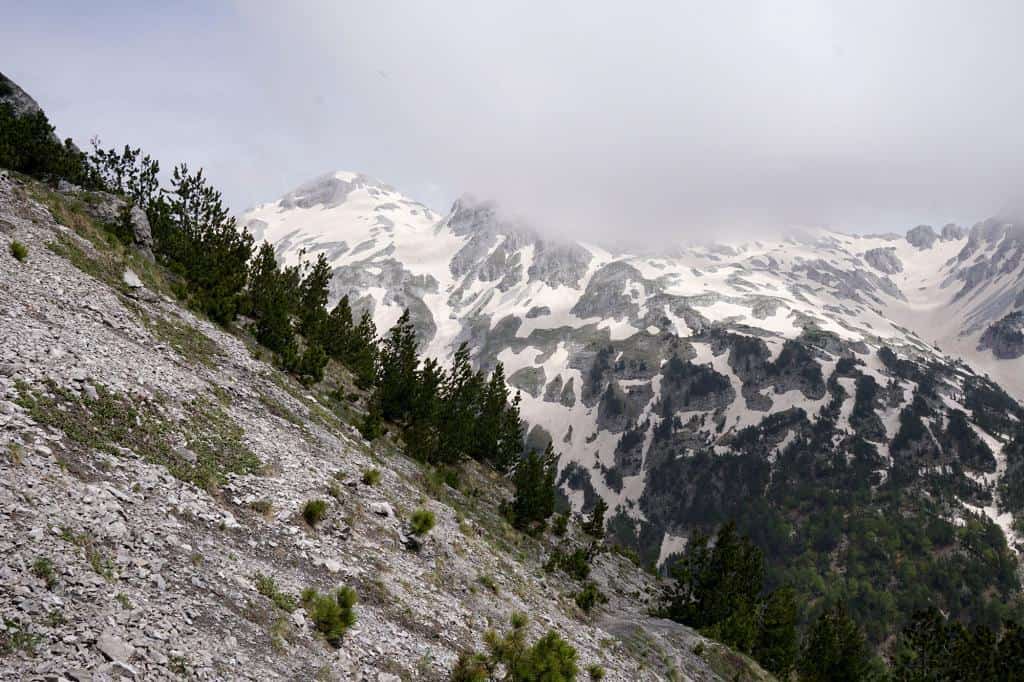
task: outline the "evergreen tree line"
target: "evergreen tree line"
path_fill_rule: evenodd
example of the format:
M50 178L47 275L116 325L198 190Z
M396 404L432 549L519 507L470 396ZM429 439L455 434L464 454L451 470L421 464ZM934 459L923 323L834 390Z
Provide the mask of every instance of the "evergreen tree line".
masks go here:
M62 179L85 186L94 186L94 180L90 173L86 155L77 148L68 137L63 143L56 137L54 128L42 111L18 116L9 103L0 103L0 167L10 169L42 180L51 181ZM0 75L0 96L6 95L11 89L2 75Z
M849 682L892 679L902 682L996 680L1002 682L1024 681L1024 628L1008 621L1000 634L981 624L969 629L933 608L917 613L895 641L889 667L872 651L862 628L850 616L842 602L824 609L799 638L796 592L787 586L764 594L764 560L761 551L730 522L721 527L712 545L710 536L695 533L681 559L670 570L675 583L666 590L662 614L754 657L761 665L781 679L796 678L805 682Z
M100 149L96 140L92 154L83 153L68 139L62 143L55 135L54 128L42 111L18 116L10 104L0 104L0 166L49 182L64 180L91 190L100 190L120 194L145 211L152 228L156 256L182 279L179 294L220 324L230 323L241 310L249 260L253 252L253 238L246 230L239 230L223 205L220 193L209 184L202 171L191 172L184 163L173 168L169 187L161 187L159 180L159 162L126 145L122 151ZM0 77L0 96L13 88ZM131 235L115 230L126 242Z

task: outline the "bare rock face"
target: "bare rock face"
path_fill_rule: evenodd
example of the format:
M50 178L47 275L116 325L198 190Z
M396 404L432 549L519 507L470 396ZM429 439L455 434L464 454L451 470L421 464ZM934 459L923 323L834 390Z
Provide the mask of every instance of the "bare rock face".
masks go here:
M154 260L152 248L154 244L151 227L146 214L141 208L125 198L104 192L85 192L79 187L64 183L58 188L62 193L71 195L80 194L87 194L88 200L84 202L85 209L93 219L105 225L116 225L126 220L132 234L133 246L150 260Z
M910 244L921 250L931 249L938 237L930 225L919 225L907 232L906 239Z
M1016 359L1024 356L1024 311L1017 311L1006 316L989 326L982 335L979 342L979 350L990 350L998 359Z
M42 110L36 101L14 82L0 72L0 104L6 104L10 106L14 113L18 117L40 113Z
M879 248L868 250L864 255L864 260L870 265L876 269L886 274L895 274L903 271L903 265L899 258L895 255L895 248Z
M967 230L962 227L948 222L942 229L940 237L944 241L951 241L965 238L967 234Z

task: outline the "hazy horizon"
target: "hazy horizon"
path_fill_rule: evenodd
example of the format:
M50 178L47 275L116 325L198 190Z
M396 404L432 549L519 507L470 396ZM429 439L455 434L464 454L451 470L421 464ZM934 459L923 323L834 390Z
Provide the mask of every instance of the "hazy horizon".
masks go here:
M94 134L106 145L139 145L169 168L178 161L204 167L235 212L276 198L321 173L341 169L366 173L443 213L463 192L495 200L545 233L609 243L768 237L786 229L821 226L846 232L904 232L915 225L972 224L991 215L1019 212L1024 166L1024 94L1013 82L1024 61L1024 48L1014 38L1024 7L1011 2L784 3L708 7L702 4L516 3L498 8L461 1L438 6L399 2L347 3L191 2L157 9L120 1L91 6L45 1L10 10L0 33L0 69L40 102L59 131L85 146Z

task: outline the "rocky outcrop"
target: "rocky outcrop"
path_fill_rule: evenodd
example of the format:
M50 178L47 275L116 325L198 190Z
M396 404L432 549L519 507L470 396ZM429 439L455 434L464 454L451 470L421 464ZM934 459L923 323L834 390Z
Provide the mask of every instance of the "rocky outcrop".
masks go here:
M592 276L584 292L572 309L573 314L581 318L597 317L614 319L635 318L639 312L640 302L634 294L633 286L638 286L643 290L645 282L639 270L627 263L616 261L601 268Z
M991 350L994 356L1000 359L1011 360L1024 356L1024 311L1017 311L1002 318L988 327L982 335L979 341L978 350Z
M546 379L544 367L522 367L508 377L508 383L512 386L525 392L533 397L540 397Z
M728 378L707 365L696 365L673 356L662 368L660 385L661 393L659 412L670 414L674 411L712 411L729 405L735 398L735 392Z
M896 256L894 247L872 249L865 252L864 259L867 263L876 269L886 274L895 274L903 271L903 265L899 258Z
M941 237L942 241L950 241L959 240L965 238L967 234L967 229L952 223L949 223L943 226L940 237Z
M931 248L938 239L938 236L930 225L919 225L908 231L906 237L907 242L920 250L926 250Z
M13 81L8 78L2 73L0 73L0 104L4 104L10 106L14 114L19 117L41 113L42 109L35 100Z
M122 224L126 225L132 236L132 245L150 260L154 260L153 249L154 243L150 224L147 215L141 208L125 198L102 192L88 192L88 200L83 203L86 209L93 218L104 225L110 226ZM70 194L81 193L77 188L69 187L64 191Z

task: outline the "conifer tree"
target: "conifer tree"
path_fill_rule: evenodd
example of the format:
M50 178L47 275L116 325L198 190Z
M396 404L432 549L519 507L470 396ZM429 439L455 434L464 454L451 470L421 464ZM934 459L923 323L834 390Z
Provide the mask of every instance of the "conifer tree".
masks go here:
M344 361L350 344L354 326L348 296L344 295L338 302L327 317L324 327L323 340L324 348L330 357L340 361Z
M518 462L513 477L515 488L515 495L509 511L513 527L531 533L542 531L547 519L554 513L555 495L555 481L557 457L550 443L542 456L533 450Z
M796 626L798 616L795 593L792 588L785 587L776 590L770 594L764 606L757 638L753 653L754 658L765 668L782 680L788 679L795 665L798 652L798 642Z
M419 359L417 352L415 331L407 308L384 339L379 356L377 389L384 419L395 422L403 423L407 421L413 409L413 402L417 397L417 388Z
M359 426L360 431L364 438L371 441L380 436L383 430L382 418L379 400L376 399L376 393L369 400L368 411Z
M278 267L273 248L265 241L260 247L250 267L248 296L250 313L256 321L255 336L257 341L274 352L282 354L294 346L294 337L290 317L290 298L285 277Z
M299 286L299 300L297 312L300 332L310 343L323 344L324 325L327 319L326 307L328 298L328 291L331 278L331 269L324 254L320 253L312 266L307 266L305 274Z
M478 416L475 425L475 437L470 456L475 460L488 462L500 471L506 471L511 467L522 452L522 437L519 413L520 395L517 393L513 400L509 401L509 390L506 382L503 365L499 361L493 371L490 378L482 389Z
M96 181L109 191L124 195L140 208L146 210L159 194L159 162L147 155L143 155L140 148L132 148L126 144L121 153L114 149L104 150L99 147L99 139L93 139L93 152L88 159Z
M363 312L359 323L354 330L346 354L346 360L349 367L355 376L357 386L363 389L367 389L374 385L377 377L377 338L376 327L368 310Z
M590 519L582 525L583 530L590 535L596 538L600 539L604 537L604 517L608 507L604 500L598 497Z
M438 454L440 450L440 433L439 423L441 412L440 390L445 380L444 371L434 358L428 358L424 361L415 383L416 391L405 439L408 452L414 458L433 463L438 461Z
M690 539L683 557L671 570L676 583L670 590L666 615L673 620L710 632L717 639L744 652L751 652L757 632L757 611L763 578L763 554L748 538L739 535L732 521L720 527L713 548L709 546L710 537L698 532Z
M294 367L291 368L294 373L298 375L300 381L305 384L309 385L322 381L324 372L328 359L327 354L319 344L313 343L307 347L298 359Z
M866 678L871 666L871 654L863 632L849 616L842 605L837 605L823 612L817 619L806 636L798 664L798 671L802 682L857 682Z
M253 237L247 230L238 230L235 222L222 202L220 193L208 183L201 170L193 175L185 164L181 164L172 171L171 191L153 201L150 207L150 219L158 252L170 266L187 280L194 303L214 320L222 324L230 323L238 312L242 292L247 282L249 261L252 255Z
M521 394L517 391L511 402L507 404L502 414L493 462L495 467L502 471L507 471L520 456L524 448L521 418L520 414Z
M442 390L441 445L438 455L439 462L453 464L472 453L475 439L475 422L477 415L479 399L484 383L482 374L473 370L470 361L470 353L466 343L462 343L454 355L452 368L447 374Z

